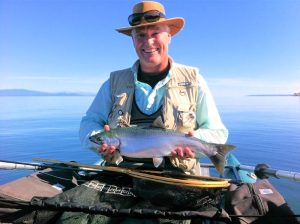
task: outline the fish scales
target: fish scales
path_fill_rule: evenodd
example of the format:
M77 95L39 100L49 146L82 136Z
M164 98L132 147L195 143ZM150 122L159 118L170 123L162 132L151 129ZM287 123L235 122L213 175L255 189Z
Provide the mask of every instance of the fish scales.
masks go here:
M156 158L170 156L172 151L179 146L192 148L195 153L195 157L199 158L206 156L210 159L220 173L222 173L224 169L225 154L235 147L232 145L218 144L208 143L191 136L188 136L182 133L170 130L166 130L155 128L147 128L130 127L126 128L120 128L112 129L107 132L101 132L89 138L94 142L100 145L104 143L114 146L119 149L121 155L134 158Z
M180 146L187 146L192 147L196 149L202 148L202 150L196 150L196 157L199 158L203 157L203 154L210 155L215 154L214 151L209 149L209 147L214 147L213 145L205 147L204 143L198 139L194 137L188 137L184 134L178 132L166 130L156 129L129 128L128 128L121 128L117 130L115 136L120 138L121 142L119 147L121 154L122 154L128 157L139 158L149 158L165 156L170 156L171 151Z

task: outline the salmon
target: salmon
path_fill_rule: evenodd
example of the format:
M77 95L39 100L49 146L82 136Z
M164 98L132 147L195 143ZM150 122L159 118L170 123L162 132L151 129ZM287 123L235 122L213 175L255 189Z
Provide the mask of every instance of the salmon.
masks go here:
M121 155L133 158L161 158L171 156L171 152L178 147L189 147L194 151L196 159L206 156L209 158L216 168L219 173L223 174L224 170L225 156L231 150L235 148L235 145L225 144L220 144L208 143L192 136L187 136L186 134L170 130L155 128L128 127L124 128L116 128L106 132L101 132L90 137L91 141L99 145L106 144L113 145L119 150Z

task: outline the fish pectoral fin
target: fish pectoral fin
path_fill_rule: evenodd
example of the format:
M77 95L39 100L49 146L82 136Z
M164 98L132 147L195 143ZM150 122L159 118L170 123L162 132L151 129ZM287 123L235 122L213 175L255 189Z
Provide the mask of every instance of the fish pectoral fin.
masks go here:
M153 160L153 165L157 168L161 165L163 164L164 160L164 158L162 157L154 157Z
M113 155L113 156L110 162L113 164L118 165L123 161L123 158L119 152L120 151L116 151Z

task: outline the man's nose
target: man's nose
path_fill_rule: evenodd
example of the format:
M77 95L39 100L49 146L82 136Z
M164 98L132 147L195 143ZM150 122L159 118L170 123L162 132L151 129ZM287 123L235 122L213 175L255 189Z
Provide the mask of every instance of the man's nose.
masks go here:
M154 38L149 34L145 35L145 37L144 42L148 44L152 44L154 40Z

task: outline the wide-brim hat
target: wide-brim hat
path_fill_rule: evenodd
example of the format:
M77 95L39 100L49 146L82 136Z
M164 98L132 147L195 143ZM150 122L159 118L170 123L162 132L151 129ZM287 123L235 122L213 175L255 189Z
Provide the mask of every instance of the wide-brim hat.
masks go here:
M154 22L148 22L144 19L142 19L140 24L127 27L121 28L116 29L117 31L126 35L131 36L131 30L137 28L152 25L160 24L164 24L169 26L171 36L175 35L178 32L183 28L184 24L184 19L180 17L168 18L160 17L158 21ZM140 13L144 13L152 10L156 10L164 14L165 16L165 10L163 5L157 2L151 1L143 1L143 2L136 4L133 8L133 14Z

